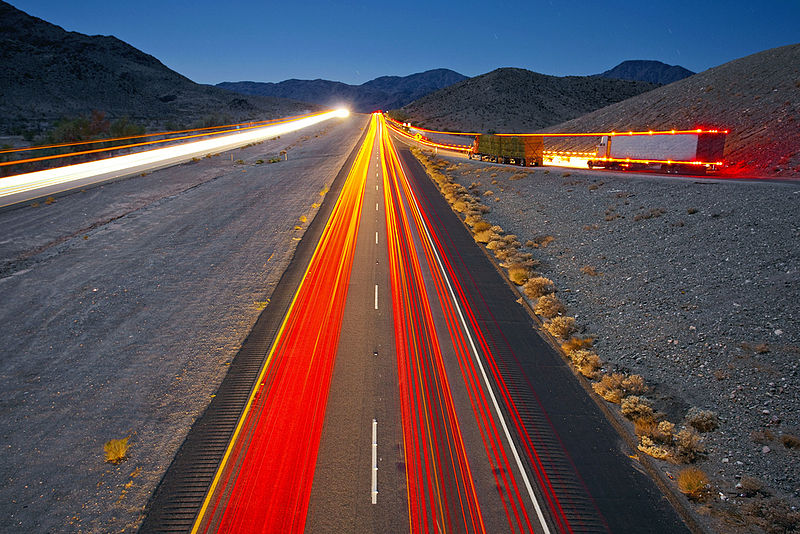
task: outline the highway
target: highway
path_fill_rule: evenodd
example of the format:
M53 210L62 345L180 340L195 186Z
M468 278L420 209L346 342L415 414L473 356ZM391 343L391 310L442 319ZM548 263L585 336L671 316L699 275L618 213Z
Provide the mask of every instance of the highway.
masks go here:
M183 523L176 523L175 496L182 493L181 461L167 475L150 508L142 532L162 531L180 524L196 532L689 532L680 517L638 464L635 452L627 447L559 354L538 335L518 299L407 149L393 138L380 115L375 114L342 174L341 191L320 232L307 263L294 268L302 272L284 307L268 307L265 313L277 326L262 357L257 379L224 446L212 479L196 510L181 509ZM222 391L211 405L226 402Z

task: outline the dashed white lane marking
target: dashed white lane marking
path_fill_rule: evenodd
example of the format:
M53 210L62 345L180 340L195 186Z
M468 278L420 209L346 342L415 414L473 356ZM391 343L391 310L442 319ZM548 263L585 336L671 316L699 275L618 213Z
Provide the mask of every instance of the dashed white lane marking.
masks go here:
M376 203L376 211L380 210L379 209L379 205L380 204Z
M375 243L378 244L378 233L376 230L375 237Z
M371 482L372 480L371 489L371 503L376 505L378 492L377 487L377 473L378 469L377 464L377 422L374 418L372 421L372 463Z
M378 286L376 283L375 288L375 292L374 309L377 310L378 308Z

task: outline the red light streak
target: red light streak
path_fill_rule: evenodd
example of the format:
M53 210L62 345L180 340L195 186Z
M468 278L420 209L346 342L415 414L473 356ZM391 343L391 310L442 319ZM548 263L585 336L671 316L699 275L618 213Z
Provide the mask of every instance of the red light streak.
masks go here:
M367 170L376 132L376 121L373 117L364 143L349 174L300 285L269 354L253 393L193 528L193 532L300 532L304 530L313 476L324 418L327 398L337 347L362 209Z

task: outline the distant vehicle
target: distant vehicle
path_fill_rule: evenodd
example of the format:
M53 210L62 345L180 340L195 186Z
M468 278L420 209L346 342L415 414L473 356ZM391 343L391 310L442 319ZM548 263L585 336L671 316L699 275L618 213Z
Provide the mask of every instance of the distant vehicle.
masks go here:
M483 134L475 136L472 151L468 153L468 158L499 163L523 166L538 166L543 164L543 144L542 137L518 136Z
M696 130L694 131L683 131L620 133L602 136L596 152L596 157L587 161L588 168L601 167L608 169L649 170L661 170L669 173L698 174L717 170L723 165L723 155L727 131L711 130Z

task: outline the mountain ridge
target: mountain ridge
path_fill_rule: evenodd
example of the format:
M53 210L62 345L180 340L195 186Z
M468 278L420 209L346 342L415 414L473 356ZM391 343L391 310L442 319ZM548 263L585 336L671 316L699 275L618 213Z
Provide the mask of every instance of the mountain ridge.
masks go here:
M289 115L316 108L308 104L264 97L248 97L211 86L198 84L165 66L159 60L112 36L93 36L67 31L59 26L30 15L0 0L0 92L0 131L46 128L62 117L85 115L94 110L102 111L110 118L128 117L135 121L159 127L168 121L192 122L213 115L220 119L245 120Z
M477 131L528 132L550 126L653 89L658 86L650 83L609 79L590 76L577 76L557 77L517 68L505 67L460 82L425 96L399 109L400 117L424 127L439 130L462 131Z
M695 74L694 72L678 65L669 65L660 61L654 60L626 60L615 66L615 67L595 76L605 78L635 81L641 81L663 85L669 84Z
M355 112L369 112L379 109L393 109L404 105L434 91L468 78L450 69L439 68L404 76L382 76L358 85L347 84L342 82L322 79L307 80L290 79L279 82L262 82L246 81L217 83L217 87L248 95L269 96L287 98L328 106L348 105Z

